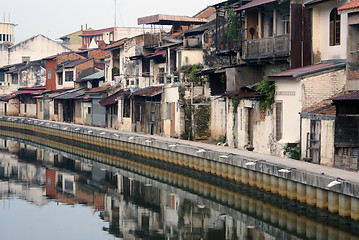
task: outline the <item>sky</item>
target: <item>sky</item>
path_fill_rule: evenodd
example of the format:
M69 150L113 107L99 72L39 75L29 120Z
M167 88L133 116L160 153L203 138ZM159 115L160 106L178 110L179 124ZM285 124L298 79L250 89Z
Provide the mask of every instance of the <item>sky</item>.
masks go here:
M184 0L176 1L160 0L63 0L59 1L49 0L0 0L0 22L10 22L18 25L14 29L15 41L16 43L35 35L41 34L54 40L66 35L77 31L81 29L81 25L90 27L97 29L112 27L115 23L115 1L116 1L116 26L121 27L137 27L137 18L158 14L192 16L199 12L206 7L224 1L222 0Z

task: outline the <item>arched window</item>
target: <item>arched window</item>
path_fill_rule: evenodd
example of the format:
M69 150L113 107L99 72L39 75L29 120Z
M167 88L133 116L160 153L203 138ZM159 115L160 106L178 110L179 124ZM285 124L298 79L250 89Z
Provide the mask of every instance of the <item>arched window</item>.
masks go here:
M331 11L330 16L330 46L339 45L340 45L340 16L338 13L337 8L335 8Z

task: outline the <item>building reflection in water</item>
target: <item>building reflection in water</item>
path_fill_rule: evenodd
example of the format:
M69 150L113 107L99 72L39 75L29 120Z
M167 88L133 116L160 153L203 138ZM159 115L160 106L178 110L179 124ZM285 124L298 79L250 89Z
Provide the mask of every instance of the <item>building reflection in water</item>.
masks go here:
M138 179L120 173L116 167L100 164L95 164L91 161L71 160L70 155L45 148L39 148L23 143L1 139L0 143L2 151L0 155L0 199L7 199L15 196L39 206L46 205L50 200L71 205L82 204L91 208L93 212L100 212L99 216L109 224L102 229L119 238L130 239L273 239L277 238L286 239L297 239L308 237L307 229L303 229L303 235L283 229L277 226L272 227L264 221L254 220L250 216L233 211L235 216L227 214L232 210L225 206L220 205L215 209L198 203L196 195L189 193L187 200L185 191L179 190L185 194L181 196L174 189L174 187L163 183L158 183L163 187L154 186L154 182L139 175ZM278 224L291 216L291 214L278 216ZM333 230L333 237L341 233ZM318 237L318 232L314 231L314 236ZM344 234L350 236L349 232Z

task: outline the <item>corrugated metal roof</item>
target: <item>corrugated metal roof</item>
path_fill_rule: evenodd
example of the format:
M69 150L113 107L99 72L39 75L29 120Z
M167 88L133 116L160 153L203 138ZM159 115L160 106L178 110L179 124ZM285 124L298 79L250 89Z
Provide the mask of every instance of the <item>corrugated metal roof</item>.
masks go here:
M110 87L106 85L107 86L105 86L94 88L90 90L86 91L86 93L95 93L107 91L106 90Z
M136 91L131 94L135 96L149 97L153 97L157 95L162 93L162 87L146 87L148 88L141 89Z
M251 8L252 8L263 5L274 2L276 2L276 0L254 0L234 10L236 11L240 11L245 10Z
M164 56L166 54L166 50L159 50L161 51L156 51L156 52L146 56L146 58L152 58L158 56Z
M336 97L330 99L330 100L337 101L359 101L359 92L356 92L352 93Z
M100 79L105 77L105 73L103 69L102 71L100 71L91 75L87 76L81 79L84 80L95 80Z
M269 80L279 80L282 78L295 78L322 71L331 69L345 67L346 65L345 63L341 62L328 62L324 63L321 63L293 69L273 74L268 75Z
M59 95L60 96L54 97L54 99L61 100L78 99L80 99L85 96L85 92L84 89L73 89L75 90L71 90Z
M6 101L6 102L12 99L16 98L16 95L10 95L12 94L5 96L1 98L0 97L0 101Z
M108 50L121 46L126 42L127 38L126 38L124 39L123 39L117 42L113 43L108 46L104 48L104 50Z
M27 94L34 95L40 95L47 89L44 87L36 87L32 88L23 88L17 89L19 90L12 93L10 94L17 95Z
M179 23L183 25L202 24L208 22L208 20L203 18L197 18L185 16L165 15L161 14L157 14L157 15L148 16L146 17L138 18L138 25L147 24L153 24L168 25L172 25L175 23Z
M130 91L124 91L122 90L108 97L103 99L99 102L101 106L105 107L106 106L111 105L116 103L118 98L124 97L129 95L130 93Z

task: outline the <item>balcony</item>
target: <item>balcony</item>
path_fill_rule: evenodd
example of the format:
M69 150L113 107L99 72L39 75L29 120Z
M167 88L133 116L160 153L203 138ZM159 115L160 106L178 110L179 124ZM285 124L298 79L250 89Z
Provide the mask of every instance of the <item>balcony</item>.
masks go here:
M290 54L290 39L289 35L282 35L280 36L249 40L244 41L243 50L243 60L249 60L268 59L288 57Z

